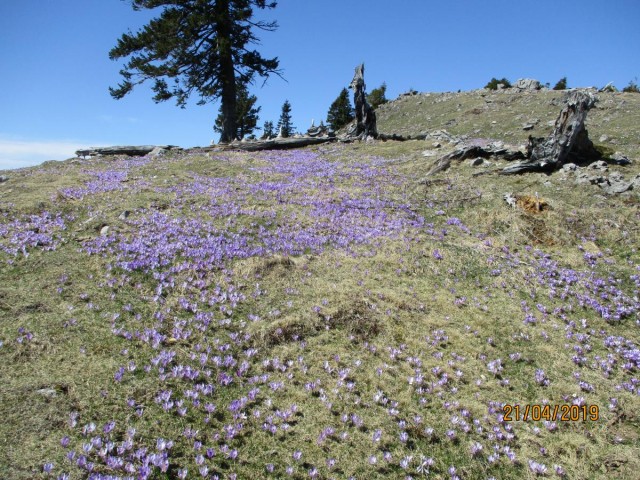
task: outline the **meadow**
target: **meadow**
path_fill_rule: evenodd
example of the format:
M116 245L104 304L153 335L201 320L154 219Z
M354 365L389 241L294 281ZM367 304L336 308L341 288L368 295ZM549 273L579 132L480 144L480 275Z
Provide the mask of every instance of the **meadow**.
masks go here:
M638 192L609 198L593 185L574 185L559 173L508 177L472 174L479 170L464 162L424 182L418 182L431 163L420 154L429 141L334 144L282 152L175 152L162 157L69 159L11 173L0 198L0 477L11 479L52 478L63 479L432 478L437 479L636 478L640 467L640 256L638 252ZM502 199L505 192L542 199L544 209L511 208Z

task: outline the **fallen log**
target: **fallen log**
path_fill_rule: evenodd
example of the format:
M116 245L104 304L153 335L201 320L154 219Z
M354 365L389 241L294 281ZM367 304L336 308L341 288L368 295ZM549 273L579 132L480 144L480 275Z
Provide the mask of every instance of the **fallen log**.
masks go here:
M75 152L76 156L80 157L104 155L117 155L140 156L144 156L154 151L154 149L163 150L169 150L177 148L177 147L170 145L165 146L145 145L140 146L121 146L101 147L97 147L86 149L82 149Z
M448 154L443 156L436 160L425 176L429 176L447 170L451 165L452 161L456 161L461 162L467 159L476 158L485 158L496 157L511 161L512 160L525 158L521 152L498 146L492 144L487 146L477 145L465 145Z
M557 119L552 133L546 138L534 138L530 136L527 148L527 160L505 168L499 173L504 174L516 174L528 172L552 171L567 163L573 163L580 164L596 160L600 157L589 138L584 124L589 110L594 106L597 100L593 94L584 90L576 90L571 93Z
M292 149L332 142L338 139L335 137L325 136L327 137L292 137L263 140L240 142L234 142L227 144L220 144L209 149L213 150L233 150L252 151L269 150Z

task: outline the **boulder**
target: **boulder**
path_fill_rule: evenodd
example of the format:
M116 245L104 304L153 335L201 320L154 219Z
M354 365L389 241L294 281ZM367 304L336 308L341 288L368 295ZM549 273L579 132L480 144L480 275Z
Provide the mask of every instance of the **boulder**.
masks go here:
M631 164L631 160L630 160L624 155L620 152L617 152L612 155L611 160L617 165L621 165L623 166Z
M525 78L527 79L520 79L515 83L514 88L521 90L540 90L542 87L541 83L538 80Z

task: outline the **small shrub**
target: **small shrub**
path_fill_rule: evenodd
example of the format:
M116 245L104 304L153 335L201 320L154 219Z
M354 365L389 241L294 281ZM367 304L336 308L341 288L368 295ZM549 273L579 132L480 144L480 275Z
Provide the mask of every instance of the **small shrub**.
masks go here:
M505 78L503 78L499 80L494 77L487 84L484 88L491 90L497 90L500 84L504 85L504 88L511 88L512 86L510 82Z
M563 77L557 82L553 88L553 90L566 90L567 88L567 77Z
M640 93L640 89L637 84L637 78L634 80L630 81L628 86L623 88L622 92L633 93Z

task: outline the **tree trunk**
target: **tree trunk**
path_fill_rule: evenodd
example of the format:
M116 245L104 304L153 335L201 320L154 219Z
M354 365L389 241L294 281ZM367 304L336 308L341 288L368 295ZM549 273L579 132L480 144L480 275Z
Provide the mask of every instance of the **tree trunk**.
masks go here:
M528 154L528 160L505 168L499 173L506 174L522 173L532 171L552 171L561 167L565 162L580 163L597 160L600 156L589 139L584 124L588 112L595 104L597 100L595 96L588 91L576 90L570 94L565 105L556 121L553 133L547 139L529 137Z
M217 50L220 57L220 68L221 98L221 111L223 119L223 129L220 139L220 143L228 143L236 139L236 82L232 52L232 47L231 30L232 30L229 0L217 0L215 3L217 24L216 31L218 46Z
M368 137L376 138L378 136L376 118L375 113L371 106L367 103L365 91L366 88L364 80L364 63L355 68L354 76L349 88L354 91L354 98L356 122L349 130L348 137L357 137L365 139Z

